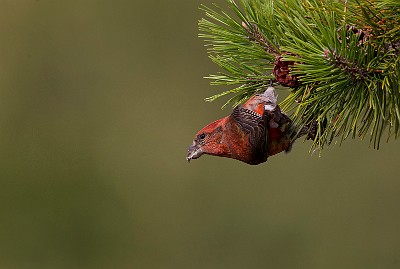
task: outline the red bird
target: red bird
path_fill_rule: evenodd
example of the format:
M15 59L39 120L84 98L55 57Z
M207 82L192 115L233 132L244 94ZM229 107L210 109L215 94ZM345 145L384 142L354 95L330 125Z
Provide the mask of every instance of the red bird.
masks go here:
M293 133L292 122L288 116L282 113L277 103L277 96L273 87L268 87L264 93L255 95L242 105L235 107L231 115L215 121L207 125L197 133L188 151L187 160L196 159L205 154L236 159L243 162L254 165L266 162L268 157L283 151L289 151L292 144L292 139L291 137Z

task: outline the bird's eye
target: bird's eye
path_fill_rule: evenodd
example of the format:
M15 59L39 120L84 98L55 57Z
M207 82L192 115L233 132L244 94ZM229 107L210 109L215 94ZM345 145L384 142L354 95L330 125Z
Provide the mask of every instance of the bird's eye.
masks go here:
M202 139L201 140L205 138L206 135L203 133L198 136L200 138L198 139Z

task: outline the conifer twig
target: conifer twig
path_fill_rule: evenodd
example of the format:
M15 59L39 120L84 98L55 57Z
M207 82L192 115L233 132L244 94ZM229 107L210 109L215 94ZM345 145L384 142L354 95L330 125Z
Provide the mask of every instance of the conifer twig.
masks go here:
M364 137L369 133L371 142L377 149L384 130L388 129L388 136L398 137L400 130L400 62L399 58L400 46L400 2L395 0L376 0L372 3L367 0L349 1L307 1L287 0L283 1L265 0L240 0L240 6L233 0L227 0L231 13L217 6L213 9L203 6L207 18L199 21L200 36L206 39L211 59L225 71L209 77L214 85L236 85L235 88L207 98L211 101L224 95L233 94L227 103L235 105L246 100L267 85L271 79L282 86L290 89L290 95L281 103L281 107L289 113L299 130L308 130L313 141L313 148L321 149L336 138L341 142L349 137Z

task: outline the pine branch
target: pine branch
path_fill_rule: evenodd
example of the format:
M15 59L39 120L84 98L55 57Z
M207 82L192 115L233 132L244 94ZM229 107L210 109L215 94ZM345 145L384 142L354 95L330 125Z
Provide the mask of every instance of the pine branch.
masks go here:
M228 94L235 95L226 102L235 105L244 101L270 83L271 79L276 83L291 89L291 93L281 104L282 108L290 113L299 130L308 130L311 134L307 138L313 138L313 148L321 149L336 138L341 142L350 136L364 138L369 132L371 144L378 149L383 132L388 129L388 138L392 136L398 137L400 130L400 63L399 59L400 43L399 15L400 5L397 0L321 1L312 0L306 1L241 0L239 6L232 0L226 0L230 11L226 11L216 6L210 8L202 6L207 18L199 21L200 36L206 39L211 59L225 71L209 77L214 85L236 85L234 89L212 96L206 100L211 101Z

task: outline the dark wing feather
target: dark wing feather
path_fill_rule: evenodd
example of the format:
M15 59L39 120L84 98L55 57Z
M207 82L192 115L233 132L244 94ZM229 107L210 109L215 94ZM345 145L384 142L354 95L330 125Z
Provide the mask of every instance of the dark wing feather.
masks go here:
M243 106L236 106L231 115L233 119L241 128L245 133L249 135L249 141L253 148L253 153L258 157L265 156L267 153L267 138L268 118L266 113L262 116L255 112L242 107Z

